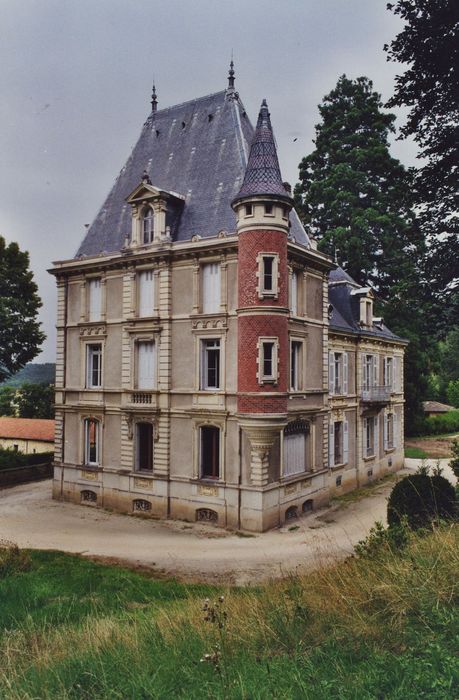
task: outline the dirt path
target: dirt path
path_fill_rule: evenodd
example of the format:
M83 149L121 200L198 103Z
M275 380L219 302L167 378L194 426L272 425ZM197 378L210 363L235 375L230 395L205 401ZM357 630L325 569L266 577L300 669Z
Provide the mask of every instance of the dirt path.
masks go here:
M365 536L375 521L385 519L386 500L393 483L380 484L370 495L355 502L338 506L303 517L289 524L292 529L285 528L254 536L243 537L208 526L169 521L160 522L110 513L98 509L53 501L51 497L51 481L43 481L0 491L0 538L15 541L19 546L40 549L54 549L126 563L130 566L147 567L168 575L174 575L184 580L245 584L252 584L293 571L307 570L352 553L354 544Z

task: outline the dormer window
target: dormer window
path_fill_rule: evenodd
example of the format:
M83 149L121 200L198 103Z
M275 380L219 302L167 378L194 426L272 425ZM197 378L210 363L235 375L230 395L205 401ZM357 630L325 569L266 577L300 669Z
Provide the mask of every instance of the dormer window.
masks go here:
M151 207L147 207L144 211L142 221L143 239L143 243L146 244L153 242L154 232L154 213Z

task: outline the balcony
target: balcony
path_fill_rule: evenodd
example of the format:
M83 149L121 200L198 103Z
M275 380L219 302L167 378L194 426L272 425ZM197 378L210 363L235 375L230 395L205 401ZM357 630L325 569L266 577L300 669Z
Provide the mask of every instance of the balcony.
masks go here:
M157 390L132 390L124 392L122 405L150 408L157 408L158 400L158 394Z
M392 387L383 385L374 385L374 386L362 388L361 397L361 401L365 403L385 404L389 403L391 395Z

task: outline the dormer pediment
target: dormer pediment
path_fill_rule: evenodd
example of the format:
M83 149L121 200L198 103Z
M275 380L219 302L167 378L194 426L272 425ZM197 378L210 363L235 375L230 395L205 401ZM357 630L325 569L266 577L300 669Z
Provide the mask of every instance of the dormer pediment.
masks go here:
M159 200L170 200L174 201L178 204L183 204L185 200L184 196L172 191L167 191L156 187L150 183L142 181L125 200L130 204L138 204L144 201Z

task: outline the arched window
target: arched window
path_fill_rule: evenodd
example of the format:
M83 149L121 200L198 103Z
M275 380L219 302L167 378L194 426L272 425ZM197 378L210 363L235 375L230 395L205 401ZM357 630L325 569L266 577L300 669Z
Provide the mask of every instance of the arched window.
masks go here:
M136 425L136 471L147 471L151 472L153 469L153 426L151 423L143 422L138 422Z
M99 466L100 460L100 422L93 418L88 418L84 420L84 464L91 466Z
M143 234L143 243L146 244L153 242L154 232L154 213L151 207L147 207L144 211L142 220Z

